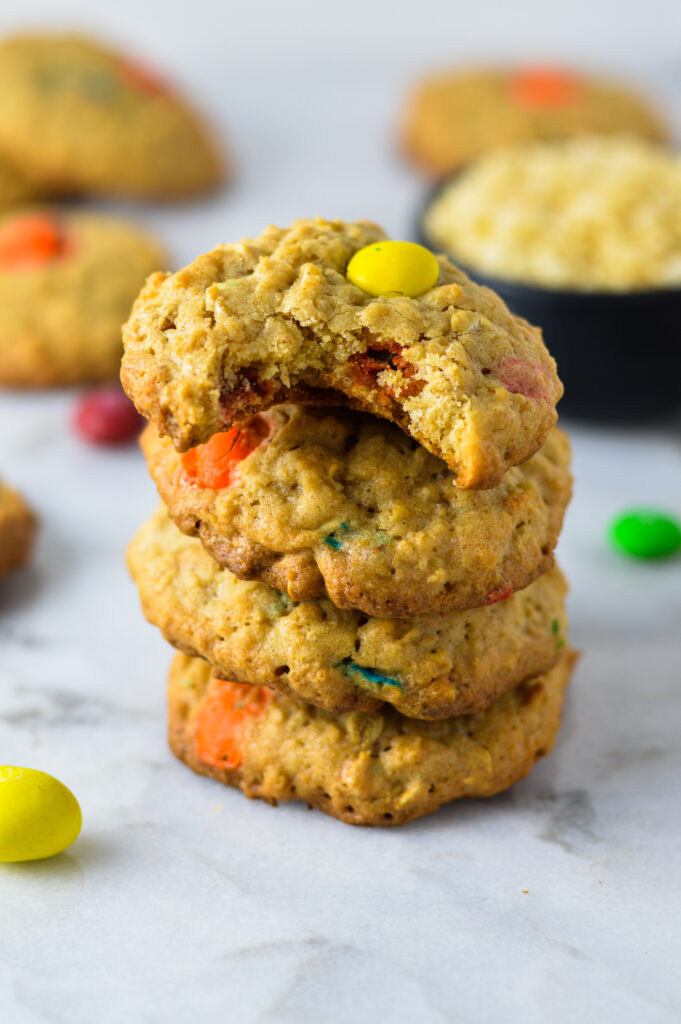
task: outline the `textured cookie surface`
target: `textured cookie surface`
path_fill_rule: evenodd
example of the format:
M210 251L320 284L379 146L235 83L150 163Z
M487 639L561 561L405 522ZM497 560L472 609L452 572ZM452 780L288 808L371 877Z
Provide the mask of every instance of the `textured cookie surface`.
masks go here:
M75 36L23 35L6 39L0 46L0 144L17 166L30 168L31 175L62 191L107 193L142 197L171 198L204 191L216 185L221 175L220 162L212 142L193 112L167 86L149 72L95 42Z
M294 603L288 596L262 583L240 581L210 557L199 541L181 534L161 508L132 541L127 562L139 589L144 614L179 650L208 659L219 676L242 683L267 686L285 694L294 694L330 711L373 710L386 701L411 717L438 719L482 709L523 679L550 668L562 649L566 633L564 610L565 581L556 568L515 595L487 607L393 619L374 618L357 611L338 609L326 598Z
M259 415L261 444L235 466L228 485L217 489L199 485L186 474L187 457L178 455L171 442L148 427L141 442L153 477L174 521L187 534L198 534L211 555L242 579L259 579L287 592L296 601L327 595L338 607L357 608L372 615L392 617L481 605L499 595L522 588L549 568L571 489L568 439L555 427L540 451L522 466L510 469L496 488L480 491L458 489L447 466L388 422L354 412L281 406Z
M182 451L205 441L234 422L283 401L350 405L396 423L419 443L448 464L461 488L494 487L508 468L529 458L541 445L556 419L555 405L563 390L539 331L513 315L493 292L476 285L443 257L437 284L421 296L370 296L345 278L347 263L356 251L386 236L372 224L300 220L288 229L268 228L259 238L217 248L174 275L152 275L139 297L124 331L123 385L141 412Z
M36 528L36 520L34 514L20 495L0 480L0 576L23 566L31 559Z
M436 722L416 722L387 707L380 712L331 715L297 699L283 697L263 688L252 689L215 679L207 662L178 655L172 664L169 687L169 742L174 753L196 771L242 790L246 795L273 802L300 799L346 822L361 825L398 825L416 819L459 797L490 797L527 775L536 761L551 750L560 722L564 693L575 656L566 651L551 671L523 682L482 713Z
M535 140L567 137L588 133L626 133L639 135L656 141L664 139L667 134L657 115L645 101L621 86L587 79L566 71L528 68L524 70L470 70L436 75L423 80L415 89L408 102L402 126L402 144L407 155L427 173L438 176L455 169L490 149L505 145Z
M117 377L122 350L120 331L136 293L148 274L164 263L166 258L156 243L134 226L105 216L34 209L0 215L0 384L21 387L55 386Z

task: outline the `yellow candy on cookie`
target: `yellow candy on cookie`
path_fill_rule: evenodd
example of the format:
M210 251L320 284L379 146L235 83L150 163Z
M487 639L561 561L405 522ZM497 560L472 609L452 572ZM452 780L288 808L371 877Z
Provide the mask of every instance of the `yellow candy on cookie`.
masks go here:
M81 808L71 791L54 777L41 771L13 766L0 766L0 862L5 863L45 859L63 851L78 838L82 825Z
M424 247L412 242L389 240L366 246L355 253L348 263L346 277L355 285L371 295L403 295L414 297L430 289L436 284L439 274L439 265L433 253Z

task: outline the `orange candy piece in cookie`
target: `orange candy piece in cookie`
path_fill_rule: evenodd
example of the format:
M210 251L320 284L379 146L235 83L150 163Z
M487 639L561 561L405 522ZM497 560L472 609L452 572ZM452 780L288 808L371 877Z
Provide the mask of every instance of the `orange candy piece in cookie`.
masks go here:
M512 98L518 104L527 108L546 109L566 107L576 103L579 94L580 82L577 76L561 69L541 68L530 68L516 72L510 79L509 85Z
M273 695L267 687L239 684L213 678L206 697L200 706L194 722L194 741L197 756L205 763L214 767L230 770L237 768L242 763L243 755L241 744L244 726L247 722L259 719L264 715L271 702Z
M256 416L245 423L236 425L226 432L216 434L207 442L184 453L182 459L185 481L197 487L216 490L228 487L237 478L237 465L253 452L270 433L270 425L264 418Z
M119 67L120 76L125 83L137 91L149 95L160 95L168 93L168 86L155 71L133 61L123 61Z
M63 254L65 246L64 235L57 220L48 214L30 213L6 221L0 228L0 271L20 271L36 269L54 260Z

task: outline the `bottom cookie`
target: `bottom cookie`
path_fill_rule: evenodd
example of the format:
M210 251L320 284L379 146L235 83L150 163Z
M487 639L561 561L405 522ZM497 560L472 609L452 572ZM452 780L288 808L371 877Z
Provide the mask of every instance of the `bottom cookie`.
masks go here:
M484 712L433 722L409 719L387 706L378 712L350 712L334 715L294 698L285 697L265 688L225 682L214 677L208 662L178 654L172 663L169 685L169 742L174 754L195 771L242 790L246 796L271 802L300 799L348 823L360 825L399 825L428 814L449 801L463 797L485 797L500 792L528 774L534 763L552 748L560 723L564 692L577 655L567 650L552 670L521 683Z
M36 520L34 514L19 494L0 481L0 576L23 566L30 560L36 528Z

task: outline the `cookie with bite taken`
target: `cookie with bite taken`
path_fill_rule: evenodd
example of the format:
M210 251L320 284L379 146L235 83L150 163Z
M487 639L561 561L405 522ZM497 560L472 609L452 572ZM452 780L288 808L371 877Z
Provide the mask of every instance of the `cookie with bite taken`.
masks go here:
M139 295L124 331L123 385L141 413L181 451L206 442L215 434L278 403L290 401L315 405L345 405L395 423L411 438L447 464L459 488L495 488L510 467L526 461L540 448L557 417L555 405L563 391L540 331L512 314L493 292L478 286L446 259L413 244L390 241L375 224L298 220L288 229L268 228L260 237L218 247L175 274L153 274Z

